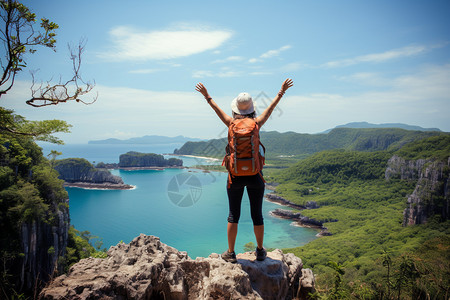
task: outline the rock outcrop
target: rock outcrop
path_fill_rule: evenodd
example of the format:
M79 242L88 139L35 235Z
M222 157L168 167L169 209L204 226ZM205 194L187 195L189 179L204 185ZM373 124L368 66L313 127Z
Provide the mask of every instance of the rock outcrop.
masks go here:
M188 257L187 252L181 252L160 242L159 238L142 234L129 244L119 244L110 248L106 259L94 258L83 259L72 267L67 275L63 275L57 278L46 288L40 294L41 299L294 299L299 295L303 295L301 299L307 299L307 291L314 292L314 276L311 271L302 270L302 260L292 254L284 254L279 249L269 252L267 258L262 262L256 261L254 254L249 252L237 255L238 263L234 264L223 261L218 254L211 254L208 258L199 257L194 260Z
M432 216L438 214L443 221L449 219L450 187L450 175L449 177L450 157L446 162L420 159L418 160L406 160L397 156L393 156L388 162L388 166L385 173L385 178L388 180L395 178L406 180L417 181L416 186L412 194L408 196L407 202L407 206L404 211L403 225L423 224Z
M281 209L276 209L270 212L270 214L276 217L292 220L296 225L303 227L316 228L321 230L317 235L318 237L325 236L330 236L333 234L328 231L327 227L323 226L323 223L330 222L336 222L339 220L335 219L318 220L304 216L299 212L294 212L289 210Z
M126 184L125 185L121 177L114 175L107 169L100 169L94 168L92 164L85 159L81 158L70 158L56 161L54 168L60 174L59 178L64 180L66 186L89 188L118 189L130 189L134 187Z
M423 169L417 182L417 184L413 192L407 199L407 206L404 211L403 226L426 223L428 218L436 214L440 215L442 220L446 220L449 219L450 188L450 178L449 174L450 158L448 163L440 162L435 162L427 164Z
M299 212L293 212L289 210L281 209L276 209L270 212L273 216L274 216L286 219L288 219L292 220L297 223L301 226L317 228L323 228L323 222L315 219L304 216Z
M307 209L307 207L302 205L296 204L284 198L273 193L267 193L265 196L267 200L277 203L281 205L286 206L297 209Z
M430 162L424 159L412 160L406 160L401 157L394 155L388 160L387 167L385 173L385 179L388 180L392 179L411 180L418 180L420 177L423 168L425 164Z

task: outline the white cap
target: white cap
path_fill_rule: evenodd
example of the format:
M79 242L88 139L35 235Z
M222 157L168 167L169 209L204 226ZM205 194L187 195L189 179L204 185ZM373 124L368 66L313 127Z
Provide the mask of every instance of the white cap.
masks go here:
M252 97L248 93L242 92L244 93L240 93L237 97L232 100L231 104L231 108L233 112L241 115L245 115L253 113L255 111L254 108ZM247 106L249 107L243 110L239 109L238 106Z

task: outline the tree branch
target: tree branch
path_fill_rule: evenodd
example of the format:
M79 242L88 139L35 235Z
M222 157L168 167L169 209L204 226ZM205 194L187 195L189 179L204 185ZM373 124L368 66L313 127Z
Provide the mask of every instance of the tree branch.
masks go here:
M85 82L80 75L80 71L82 59L81 59L84 48L85 41L80 41L77 48L75 49L69 46L70 58L72 62L73 72L73 77L64 83L60 80L58 84L51 84L49 80L45 86L42 82L37 88L34 75L32 72L33 83L31 87L32 97L25 102L34 107L40 107L54 105L71 101L80 102L87 105L95 102L98 97L98 92L91 101L84 101L80 97L92 91L95 86L95 83Z

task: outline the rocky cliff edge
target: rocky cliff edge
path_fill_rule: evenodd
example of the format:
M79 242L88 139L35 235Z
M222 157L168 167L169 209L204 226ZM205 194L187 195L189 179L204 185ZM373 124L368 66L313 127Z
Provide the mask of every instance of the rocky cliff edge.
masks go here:
M187 252L181 252L161 242L157 237L142 234L128 244L121 243L110 248L106 259L94 258L83 259L72 267L67 275L63 275L57 278L39 294L41 299L297 299L308 299L308 293L314 291L314 276L310 269L302 269L302 260L290 253L286 254L278 249L268 253L266 260L261 262L255 260L255 256L251 251L237 255L238 263L233 264L223 261L218 254L211 254L208 258L199 257L194 260L188 257Z
M426 160L422 159L414 160L406 160L396 155L389 160L385 175L386 181L395 178L403 180L416 181L416 186L412 194L408 196L406 208L403 213L403 226L426 223L429 218L435 215L440 215L441 222L450 219L450 157L445 161Z

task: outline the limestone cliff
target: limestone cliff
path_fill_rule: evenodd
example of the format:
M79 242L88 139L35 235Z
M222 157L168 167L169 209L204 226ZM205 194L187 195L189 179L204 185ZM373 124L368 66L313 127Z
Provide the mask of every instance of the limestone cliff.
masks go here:
M0 134L0 247L1 259L0 270L1 274L0 287L0 298L22 294L28 296L32 295L34 290L38 290L44 284L50 280L52 275L64 272L60 258L65 255L68 242L69 219L68 196L63 186L63 181L58 179L57 174L52 168L50 164L43 156L41 149L28 137L22 137Z
M32 290L44 283L48 282L51 276L63 272L62 265L58 265L58 258L65 256L68 239L69 221L69 212L67 208L62 209L54 204L52 210L55 215L53 224L43 221L36 221L23 223L20 229L21 243L23 254L19 264L15 265L19 268L20 282L21 290L28 291Z
M59 172L60 176L58 177L65 181L65 186L86 188L107 189L132 189L133 186L124 183L121 177L114 175L106 168L96 168L89 162L85 159L81 158L67 158L69 159L57 160L54 166L55 170Z
M123 184L123 180L118 176L112 175L110 171L106 169L97 169L92 166L86 159L80 158L69 158L56 161L54 167L60 174L60 178L67 182L79 182L100 183L104 183L106 182L114 184Z
M424 224L432 215L440 215L442 220L447 220L449 217L450 179L449 174L450 158L446 161L437 161L420 159L418 160L407 160L395 155L388 161L388 166L385 173L385 178L388 180L395 178L416 181L416 186L412 194L408 196L407 202L407 206L404 211L403 225Z
M237 255L238 263L234 264L228 263L221 259L218 254L211 254L208 258L198 257L194 260L188 257L187 252L181 252L160 242L159 238L142 234L129 244L119 244L109 249L107 259L90 258L82 260L73 266L67 275L63 275L55 279L50 286L44 289L39 296L43 299L293 299L298 296L306 300L309 292L314 292L314 276L310 270L302 270L302 260L292 254L284 254L279 250L270 251L265 261L261 262L255 260L255 255L249 252Z

